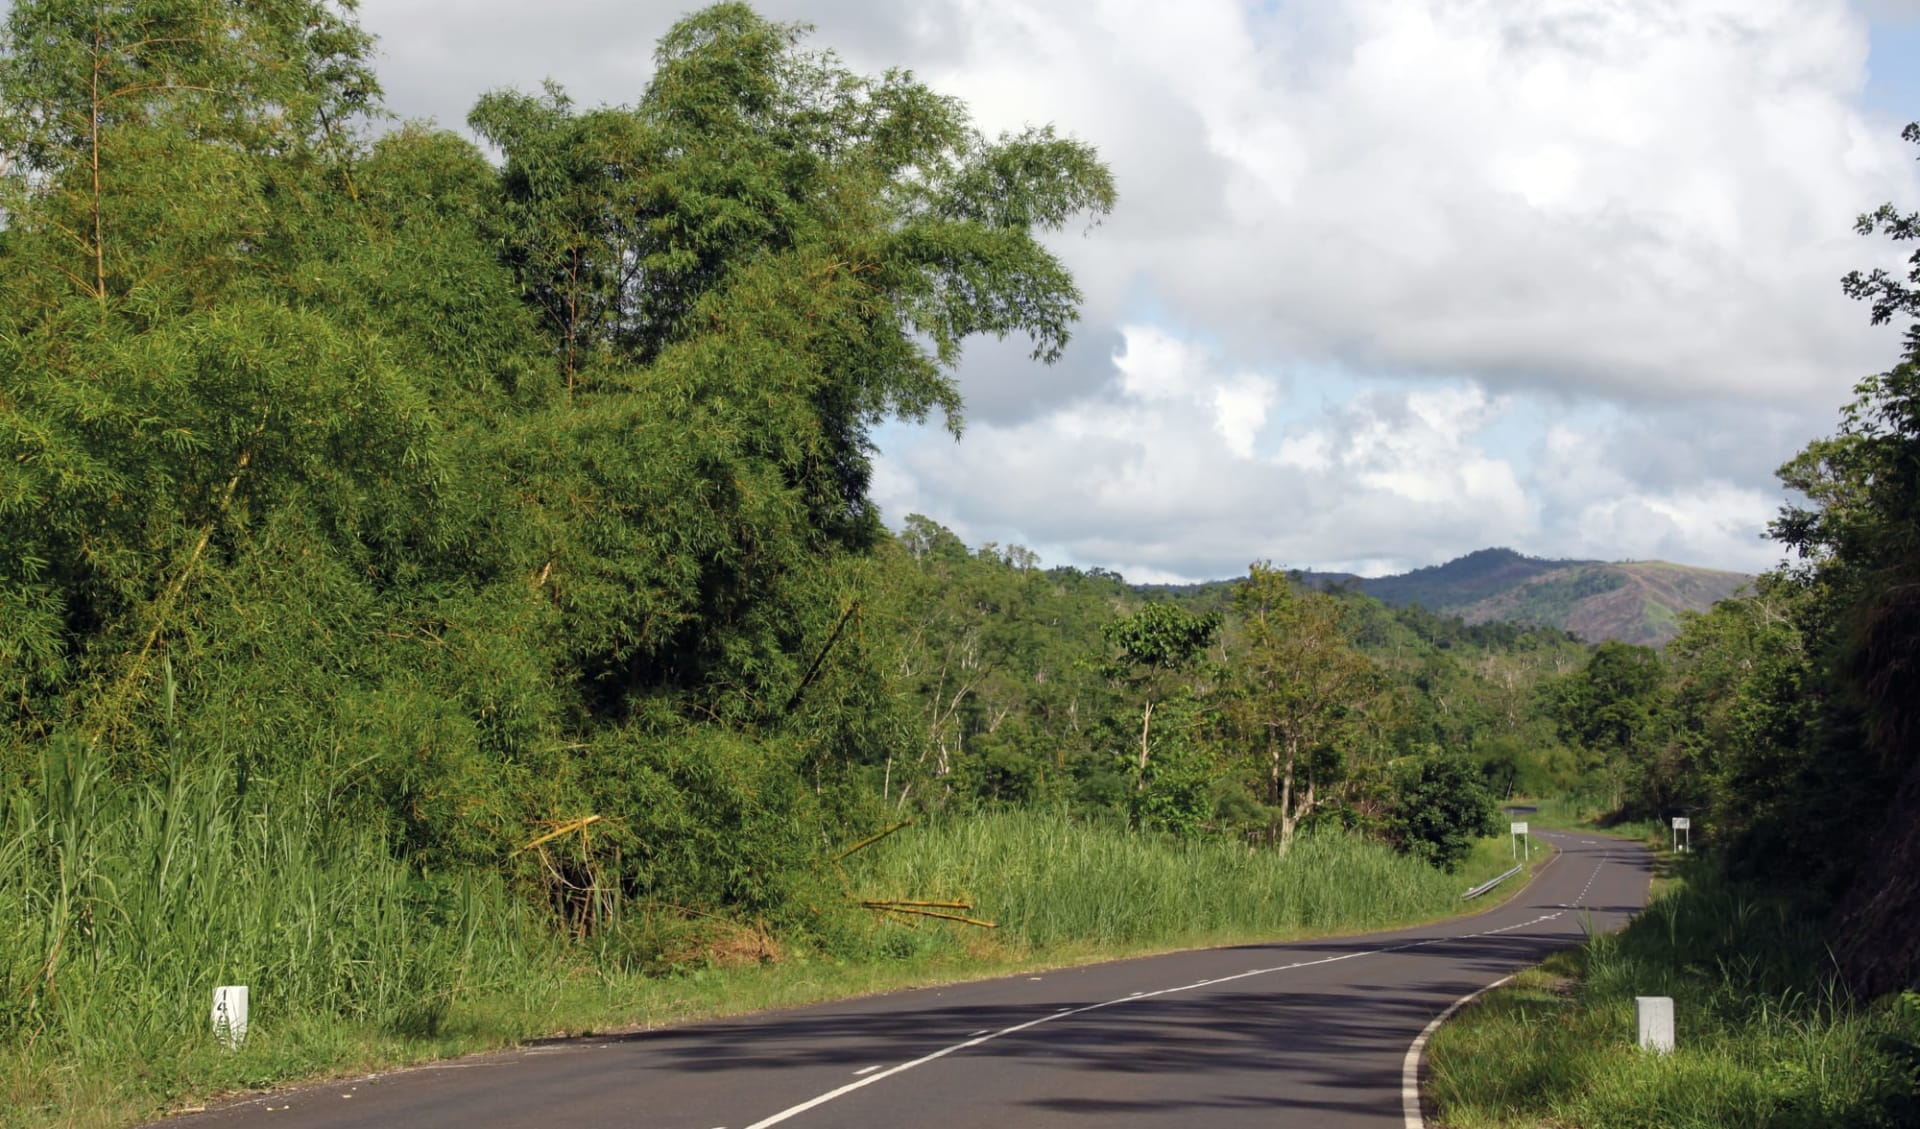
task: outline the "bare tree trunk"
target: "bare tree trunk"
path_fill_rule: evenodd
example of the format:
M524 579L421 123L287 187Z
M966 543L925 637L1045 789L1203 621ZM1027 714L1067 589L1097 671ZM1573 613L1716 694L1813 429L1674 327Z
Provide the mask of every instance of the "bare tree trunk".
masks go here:
M1280 823L1279 853L1284 857L1291 845L1297 824L1297 818L1293 809L1293 795L1297 757L1297 739L1289 735L1286 741L1279 809Z
M1148 764L1149 754L1149 732L1151 715L1155 704L1149 698L1143 712L1143 722L1141 732L1136 783L1136 791L1144 791L1145 780L1144 775Z

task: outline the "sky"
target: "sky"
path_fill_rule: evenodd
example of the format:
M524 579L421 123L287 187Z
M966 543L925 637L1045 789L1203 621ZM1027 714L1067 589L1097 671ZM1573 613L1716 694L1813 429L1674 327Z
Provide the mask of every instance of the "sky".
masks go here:
M1899 140L1900 126L1920 116L1920 0L761 0L764 15L814 24L813 40L864 73L899 65L966 102L988 134L1045 122L1095 145L1115 173L1121 202L1106 222L1050 239L1087 296L1073 345L1054 367L1032 363L1022 340L976 342L958 370L967 422L958 442L940 425L881 427L874 493L890 523L922 512L969 541L1028 545L1048 563L1110 567L1137 581L1242 575L1251 561L1380 575L1499 545L1544 557L1660 560L1752 572L1780 561L1763 529L1785 499L1773 471L1811 439L1831 433L1857 379L1893 363L1899 338L1839 292L1847 270L1901 262L1897 246L1853 233L1854 217L1885 202L1920 209L1920 150ZM658 0L362 0L391 110L456 128L481 92L556 80L583 105L633 103L651 74L653 42L693 4Z

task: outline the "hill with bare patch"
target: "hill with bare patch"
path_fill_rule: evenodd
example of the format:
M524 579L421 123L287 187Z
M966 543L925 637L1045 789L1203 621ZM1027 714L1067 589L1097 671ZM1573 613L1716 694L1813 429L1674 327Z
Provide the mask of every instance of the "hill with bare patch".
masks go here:
M1355 588L1394 606L1415 604L1476 623L1499 621L1535 623L1573 631L1589 641L1613 640L1659 647L1676 636L1683 611L1704 611L1752 581L1749 575L1655 561L1611 562L1533 558L1505 548L1479 550L1449 562L1389 577L1363 578L1347 574L1307 572L1296 574L1302 581L1324 588Z
M1534 622L1567 629L1590 641L1611 640L1659 647L1677 635L1682 611L1704 611L1753 580L1743 574L1652 561L1576 564L1534 575L1505 590L1469 604L1448 608L1472 624L1496 620Z

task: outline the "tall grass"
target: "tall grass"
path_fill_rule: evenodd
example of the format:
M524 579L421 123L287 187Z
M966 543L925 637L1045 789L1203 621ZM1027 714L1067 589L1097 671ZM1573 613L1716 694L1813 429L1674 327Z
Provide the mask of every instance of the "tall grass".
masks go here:
M1483 844L1460 874L1448 875L1355 834L1332 830L1301 837L1284 860L1272 851L1216 841L1179 841L1076 823L1062 813L1011 811L933 822L855 856L848 876L859 896L874 898L958 898L995 920L1006 940L1035 950L1062 944L1130 946L1197 942L1201 939L1286 936L1312 932L1362 930L1455 912L1464 888L1511 865L1495 843Z
M1845 997L1815 924L1792 907L1697 871L1684 885L1669 890L1620 935L1598 937L1469 1008L1435 1037L1430 1060L1432 1091L1444 1124L1458 1129L1553 1124L1605 1127L1726 1127L1905 1126L1920 1122L1920 998L1909 994L1864 1007ZM1633 996L1670 996L1675 1000L1677 1051L1668 1057L1638 1051Z
M218 762L179 769L161 784L126 784L107 780L91 757L49 755L36 788L0 798L0 1104L19 1120L75 1100L67 1080L126 1078L130 1086L200 1074L240 1085L267 1060L260 1054L224 1057L212 1043L208 1012L216 985L247 984L252 998L251 1044L280 1049L340 1022L374 1026L402 1039L435 1036L456 995L514 982L541 938L493 879L471 875L442 879L419 875L391 858L379 833L340 822L322 797L299 790L242 789L229 766Z

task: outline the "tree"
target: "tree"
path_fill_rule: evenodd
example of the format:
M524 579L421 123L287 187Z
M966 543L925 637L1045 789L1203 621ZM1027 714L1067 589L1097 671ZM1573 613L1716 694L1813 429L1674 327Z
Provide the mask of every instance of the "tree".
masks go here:
M607 717L631 716L641 702L674 700L674 712L776 727L812 654L822 648L853 592L822 577L852 574L886 535L869 494L872 426L893 415L919 419L938 409L957 427L961 403L951 375L965 337L1029 333L1042 360L1057 356L1075 316L1078 291L1037 234L1111 207L1112 181L1086 144L1036 133L988 141L971 126L964 107L900 73L867 78L804 46L805 28L766 21L741 4L719 4L682 19L660 42L655 73L636 105L577 114L556 87L539 99L499 93L482 100L473 121L503 148L501 254L548 330L561 370L593 373L575 388L575 403L532 423L520 439L520 470L553 550L547 590L563 609L565 661L584 671L591 708ZM816 718L834 703L815 694L805 703ZM1027 159L985 180L1014 151ZM843 638L832 661L852 657Z
M1235 731L1261 765L1265 795L1274 822L1270 831L1282 854L1288 850L1299 827L1326 799L1325 785L1333 784L1370 708L1380 700L1384 687L1377 667L1352 647L1344 631L1342 607L1332 595L1294 590L1283 571L1257 561L1234 593L1233 602L1240 621L1240 637L1228 657L1229 713Z
M1388 831L1403 851L1452 874L1471 852L1475 840L1500 830L1495 803L1481 774L1464 756L1428 754L1401 763L1394 773L1394 794L1389 808Z
M500 205L492 217L505 262L516 272L526 301L538 311L554 339L569 396L575 389L583 370L603 360L612 329L623 320L626 299L638 269L639 217L634 192L640 166L638 122L628 113L607 110L575 116L570 98L550 80L539 97L504 90L483 96L467 116L471 129L507 156L500 177Z
M206 629L203 586L244 569L255 537L292 514L323 549L378 569L402 543L425 535L418 499L435 496L433 412L417 386L361 323L306 301L318 276L339 277L330 251L368 242L354 198L355 122L374 108L368 39L334 6L302 0L252 5L144 0L87 4L42 0L12 7L0 45L0 167L4 167L6 228L0 244L0 437L9 451L0 492L0 535L12 550L0 564L0 602L19 607L25 632L0 646L0 670L14 709L44 735L76 708L87 714L87 744L112 743L149 687L162 652Z
M722 3L685 17L659 43L655 75L636 106L577 115L555 85L540 98L501 92L482 98L471 121L504 151L502 251L555 335L555 351L569 375L589 356L650 367L674 347L732 331L729 319L752 312L766 344L787 350L786 386L806 399L812 426L765 437L805 499L815 528L846 547L871 548L880 532L868 497L872 426L891 414L921 420L937 409L958 432L961 404L952 373L967 337L1029 335L1036 360L1052 361L1066 345L1080 296L1066 270L1035 236L1083 216L1098 218L1114 203L1113 181L1090 146L1038 128L989 140L973 127L961 102L936 94L902 71L873 78L850 73L831 53L804 50L805 27L766 21L742 3ZM765 316L767 303L787 307L778 320Z
M1210 613L1195 615L1167 602L1148 601L1136 612L1107 624L1102 631L1110 647L1117 652L1108 661L1109 674L1126 682L1143 702L1137 755L1134 768L1136 792L1145 792L1149 782L1152 719L1156 704L1174 691L1177 679L1191 669L1219 629L1219 617Z
M1775 572L1759 578L1753 591L1719 603L1706 613L1684 616L1681 632L1666 648L1672 728L1665 757L1673 791L1685 810L1702 810L1716 842L1725 844L1738 870L1782 872L1827 852L1819 845L1826 833L1802 812L1808 781L1806 773L1824 693L1809 632L1814 606L1813 591Z
M1607 779L1612 810L1619 811L1628 799L1630 781L1645 774L1665 734L1660 696L1664 677L1659 654L1650 648L1609 641L1597 645L1583 670L1543 686L1549 712L1557 720L1562 740L1583 750L1591 757L1591 766ZM1656 788L1647 797L1656 809L1663 807L1666 799Z

